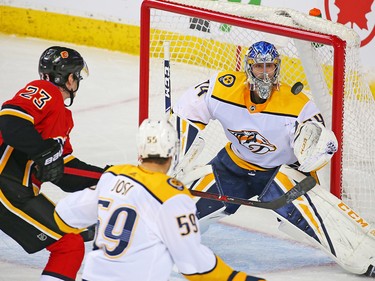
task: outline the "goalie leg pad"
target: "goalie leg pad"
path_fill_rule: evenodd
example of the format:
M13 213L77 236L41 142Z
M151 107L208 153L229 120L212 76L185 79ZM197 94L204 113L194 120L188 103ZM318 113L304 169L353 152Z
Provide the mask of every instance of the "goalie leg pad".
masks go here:
M216 222L227 215L224 211L227 205L223 202L201 198L196 202L197 210L197 216L199 220L201 234L208 230L209 226L213 223ZM191 183L189 187L190 189L214 193L218 194L220 193L216 183L214 175L212 171L211 165L205 165L207 166L200 167L191 172L187 174Z
M74 234L70 233L65 235L60 239L56 242L47 247L47 250L50 251L50 256L47 264L43 271L42 276L51 276L57 278L57 280L70 280L75 281L77 272L80 268L85 253L84 242L82 236L78 234Z
M310 227L310 224L316 225L317 223L315 220L311 221L312 217L309 215L309 221L305 218L301 211L292 203L290 203L274 211L280 215L294 225L317 241L320 242L320 241L314 229ZM274 180L266 187L263 193L259 197L260 202L269 202L279 197L293 187L296 183L288 179L280 172L276 176Z
M345 269L356 274L367 274L369 268L375 264L375 229L349 207L340 200L318 185L317 185L305 195L298 198L288 205L276 210L279 215L282 222L280 229L286 229L286 232L299 239L303 236L308 240L323 250L341 266ZM275 183L268 188L262 196L261 200L270 200L274 197L279 196L280 191L288 191L295 181L300 181L305 175L292 169L280 169L280 173L275 177ZM298 212L301 216L301 220L296 220L292 212ZM306 221L307 229L301 228L301 221Z
M193 181L191 177L192 173L190 173L190 177L192 182L189 186L189 189L219 194L222 194L218 187L213 173L211 168L209 169L206 168L211 166L209 165L204 166L202 172L207 171L209 174L202 175L201 171L193 174L199 175L198 179ZM203 198L200 198L196 203L197 208L198 212L197 211L197 216L200 220L209 216L213 213L215 213L220 209L225 209L226 205L224 202L217 201ZM199 167L197 170L201 170Z
M333 247L335 247L335 260L344 268L351 272L358 274L365 274L370 267L375 265L375 227L367 222L342 201L324 189L317 185L309 194L312 201L315 205L320 215L323 219L326 227L331 239Z
M229 215L225 211L226 206L222 206L224 207L219 208L205 216L200 218L199 220L200 232L202 233L206 232L211 224L215 223L221 219Z

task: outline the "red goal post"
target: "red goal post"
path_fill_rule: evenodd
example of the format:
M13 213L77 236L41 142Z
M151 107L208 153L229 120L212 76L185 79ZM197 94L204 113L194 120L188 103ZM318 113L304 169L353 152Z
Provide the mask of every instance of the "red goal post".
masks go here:
M363 151L359 150L353 155L352 148L357 144L350 139L350 132L345 130L356 130L367 121L365 115L375 112L374 100L360 72L359 55L359 37L354 31L342 25L319 18L315 18L290 9L278 9L244 4L202 0L176 0L172 1L154 0L144 0L141 7L140 77L139 116L140 122L151 114L154 108L149 106L151 97L160 98L162 92L154 83L163 84L163 70L153 67L154 61L163 60L162 46L164 41L168 41L170 45L172 87L178 86L178 92L183 90L184 79L193 81L198 72L193 70L193 75L187 77L178 70L174 72L174 65L196 66L203 73L197 83L208 78L212 71L229 70L238 70L244 53L249 46L256 41L265 40L273 43L273 39L281 42L278 48L282 56L281 82L290 84L299 81L303 82L305 90L320 107L328 125L332 128L339 141L339 150L332 159L327 181L332 193L346 201L352 207L366 214L365 219L374 220L375 207L371 200L375 200L374 170L375 154L374 149L367 145L370 155L363 162L361 158ZM353 182L349 163L354 160L357 168L370 174L362 183L365 195L357 196L360 191ZM356 142L367 142L366 129L359 131ZM352 106L358 111L365 110L367 113L359 119ZM374 129L370 127L367 133L374 135ZM225 47L224 53L219 57L215 52L219 53ZM192 81L186 87L194 85ZM234 62L228 63L229 58Z

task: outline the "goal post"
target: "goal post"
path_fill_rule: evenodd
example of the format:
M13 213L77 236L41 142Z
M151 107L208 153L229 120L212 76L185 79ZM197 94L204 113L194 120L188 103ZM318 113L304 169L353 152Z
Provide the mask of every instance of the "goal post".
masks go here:
M332 128L339 142L339 149L332 159L330 166L324 170L325 187L342 199L370 221L375 221L375 150L371 144L375 131L372 125L374 122L375 102L368 86L362 78L359 57L360 38L353 30L342 25L301 13L291 9L281 9L237 3L201 0L144 0L141 7L140 78L139 121L157 114L158 100L163 100L163 74L162 63L164 42L169 41L172 84L172 101L188 87L208 79L214 72L225 70L241 70L244 54L250 45L261 40L275 44L281 55L282 60L280 76L281 82L291 86L296 82L301 82L305 85L304 92L310 96L322 111L328 127ZM207 159L214 156L220 147L217 133L212 141L206 139L206 144L211 150ZM221 130L215 123L209 130Z

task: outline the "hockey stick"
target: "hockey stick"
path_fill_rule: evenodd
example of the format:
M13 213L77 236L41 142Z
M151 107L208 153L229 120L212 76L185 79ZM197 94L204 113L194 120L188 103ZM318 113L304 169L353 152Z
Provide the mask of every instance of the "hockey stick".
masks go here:
M190 190L191 194L195 196L207 199L213 199L211 200L221 201L233 204L243 205L261 208L275 210L285 205L290 203L294 200L303 195L310 190L317 184L315 180L312 176L308 176L298 183L292 188L284 194L272 201L268 202L262 202L245 199L233 197L200 191L194 190Z
M164 99L165 111L167 119L171 117L172 111L171 105L172 103L171 79L170 56L170 42L165 40L163 44L164 50ZM202 151L204 146L204 141L202 137L198 136L194 142L188 147L187 152L185 151L183 155L184 156L181 161L179 161L173 169L172 172L173 177L178 177L179 174L183 173ZM178 137L180 141L182 140L179 132Z
M95 179L99 179L101 177L102 173L93 171L82 170L80 169L69 167L64 167L64 174L79 176L84 177Z
M165 40L163 45L164 47L164 84L165 104L165 111L167 114L167 118L171 111L171 92L170 65L170 42Z
M294 200L303 195L310 190L317 184L315 180L312 176L308 176L298 183L292 188L284 194L272 201L268 202L262 202L239 198L222 195L200 191L194 190L190 190L190 193L194 196L212 200L221 201L234 204L250 206L267 209L271 209L275 210L285 205L290 203ZM69 167L65 167L64 172L65 174L81 176L90 178L99 179L102 174L98 172L86 171L74 168Z

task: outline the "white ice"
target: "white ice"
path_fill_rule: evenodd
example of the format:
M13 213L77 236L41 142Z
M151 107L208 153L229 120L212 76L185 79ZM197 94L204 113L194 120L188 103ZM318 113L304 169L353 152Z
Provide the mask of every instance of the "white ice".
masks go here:
M83 161L98 165L125 163L136 164L135 134L138 123L138 109L139 57L95 48L76 46L71 44L10 36L0 35L0 103L10 98L29 81L38 79L37 68L38 59L43 50L52 45L64 45L79 50L89 65L90 75L88 79L82 82L76 99L72 108L75 124L71 137L76 156ZM321 251L302 241L295 241L277 230L277 223L272 212L249 207L241 207L236 214L213 226L203 235L203 242L211 248L233 267L264 278L270 281L298 280L311 281L319 280L330 281L361 281L366 279L346 272L333 262ZM0 281L37 281L48 257L48 253L44 251L31 255L26 254L19 246L0 231ZM65 195L52 185L45 185L42 190L55 201ZM185 280L176 273L172 273L170 281ZM86 250L90 251L90 243L86 243Z

